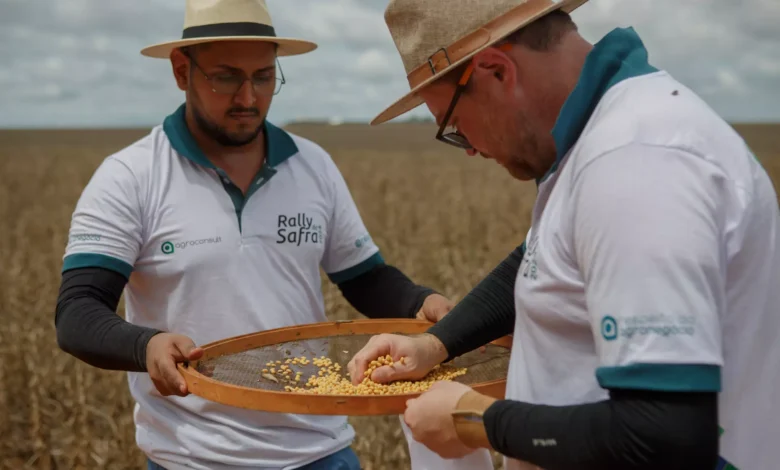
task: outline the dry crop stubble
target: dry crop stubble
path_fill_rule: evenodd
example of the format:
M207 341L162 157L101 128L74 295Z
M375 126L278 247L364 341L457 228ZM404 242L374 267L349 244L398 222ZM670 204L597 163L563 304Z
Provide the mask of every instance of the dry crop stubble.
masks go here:
M0 132L0 261L0 397L0 469L109 469L142 468L143 458L135 445L131 400L124 373L100 370L83 364L58 349L53 321L62 256L73 206L100 160L142 135L144 131L60 132ZM291 129L313 139L330 151L345 177L368 228L387 259L419 282L433 287L458 300L525 237L535 193L534 184L513 182L494 162L471 158L432 140L436 130L429 126L399 124L370 128L362 126L295 126ZM366 470L408 468L408 453L397 416L350 418L358 433L354 445ZM742 129L773 178L776 186L780 187L780 142L778 127L751 127ZM335 286L324 279L323 288L329 319L358 318Z
M7 391L0 415L5 417L4 439L0 443L1 463L6 468L128 468L121 463L129 456L139 462L134 446L130 402L124 374L97 370L74 360L59 350L53 323L62 253L67 237L67 229L75 200L101 158L116 145L92 146L88 135L84 141L58 145L44 137L34 139L25 144L8 144L0 147L0 174L4 175L0 190L2 230L0 285L4 286L0 299L3 315L1 368L4 382L0 388Z
M4 177L0 185L0 220L6 221L0 230L0 258L5 266L0 272L0 303L5 321L0 330L0 416L0 429L6 438L0 441L0 465L4 468L122 468L140 468L144 460L135 445L131 401L124 373L100 370L83 364L58 349L53 321L61 264L71 213L79 194L102 159L144 133L142 132L28 132L0 134L0 170ZM461 296L516 245L522 241L534 189L513 183L502 171L479 159L469 159L435 143L417 152L397 146L408 141L409 131L397 132L375 131L378 140L357 132L338 137L329 148L344 175L366 223L388 261L394 263L419 282L427 284L454 298ZM397 416L351 418L357 432L356 448L366 470L408 467L408 454ZM359 317L327 279L322 283L330 319ZM326 127L307 133L316 140L326 141L331 129Z

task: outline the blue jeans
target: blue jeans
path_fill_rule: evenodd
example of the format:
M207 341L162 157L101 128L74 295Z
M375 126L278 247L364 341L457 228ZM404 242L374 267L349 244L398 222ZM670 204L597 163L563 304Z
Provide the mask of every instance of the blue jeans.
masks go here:
M316 461L299 468L298 470L362 470L361 465L357 456L351 448L348 447L341 450ZM147 470L166 470L166 469L150 460L147 460Z

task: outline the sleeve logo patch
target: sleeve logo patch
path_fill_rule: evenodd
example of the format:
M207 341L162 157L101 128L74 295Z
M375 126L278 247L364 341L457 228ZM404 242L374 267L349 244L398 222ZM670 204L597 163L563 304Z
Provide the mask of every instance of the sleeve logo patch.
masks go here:
M371 239L370 235L366 234L356 239L355 244L356 247L359 248L363 247L363 246L368 244L371 240Z
M680 336L694 336L696 320L694 316L686 315L647 314L649 315L636 315L616 318L608 315L603 317L601 321L601 334L605 341L614 341L619 337L629 339L640 336L656 335L661 337Z
M601 333L604 339L608 341L611 341L616 339L618 335L618 326L616 321L613 317L609 316L605 316L601 322Z
M87 242L91 241L100 242L102 238L100 234L94 233L85 233L81 234L74 234L70 235L69 239L69 243L83 242Z

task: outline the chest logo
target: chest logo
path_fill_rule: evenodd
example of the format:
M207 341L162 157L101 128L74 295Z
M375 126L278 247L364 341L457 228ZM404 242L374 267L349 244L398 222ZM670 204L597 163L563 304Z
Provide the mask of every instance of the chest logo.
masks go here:
M520 272L525 278L529 278L533 280L537 280L538 274L536 256L538 245L538 235L534 235L527 246L520 268Z
M322 224L314 224L314 217L301 212L293 215L279 214L277 220L277 244L292 244L299 246L302 244L320 244L324 243L323 236Z
M221 236L191 240L172 242L174 241L164 241L161 245L161 252L166 255L172 255L177 250L182 250L193 247L201 247L202 245L213 244L217 244L222 243Z

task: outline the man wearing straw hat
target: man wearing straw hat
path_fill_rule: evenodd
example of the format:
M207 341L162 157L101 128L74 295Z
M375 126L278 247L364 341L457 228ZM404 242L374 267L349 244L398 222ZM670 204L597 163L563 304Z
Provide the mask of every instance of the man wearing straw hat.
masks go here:
M371 377L377 381L421 377L434 366L509 333L514 336L505 400L493 400L457 383L441 383L408 404L404 418L416 439L444 457L457 457L478 448L492 448L506 456L506 469L733 469L750 470L777 468L780 457L780 340L780 211L771 180L738 134L686 86L650 64L642 41L632 28L616 28L593 45L581 38L569 14L584 1L520 0L391 0L384 16L406 70L411 91L377 116L376 125L425 103L440 126L435 138L497 162L519 181L534 181L539 186L530 229L513 264L516 275L477 286L497 303L514 302L511 316L488 310L476 316L459 304L419 338L378 335L348 364L353 377L362 377L367 359L385 354L407 358L403 366L378 368Z
M182 39L145 48L143 55L170 60L177 84L186 94L186 102L143 138L104 160L82 193L72 219L56 315L57 338L61 348L89 364L107 369L128 371L131 394L135 400L136 443L149 458L149 469L360 469L359 461L350 446L355 433L345 417L264 413L220 405L190 394L175 363L200 358L203 352L197 345L257 331L326 320L321 289L320 269L324 270L350 303L365 316L380 318L421 316L436 322L452 305L434 290L414 284L401 271L385 263L364 225L342 176L328 154L309 140L285 132L265 119L274 95L285 82L276 57L309 53L317 46L309 41L277 36L264 0L191 0L187 2ZM126 286L126 321L114 313Z

